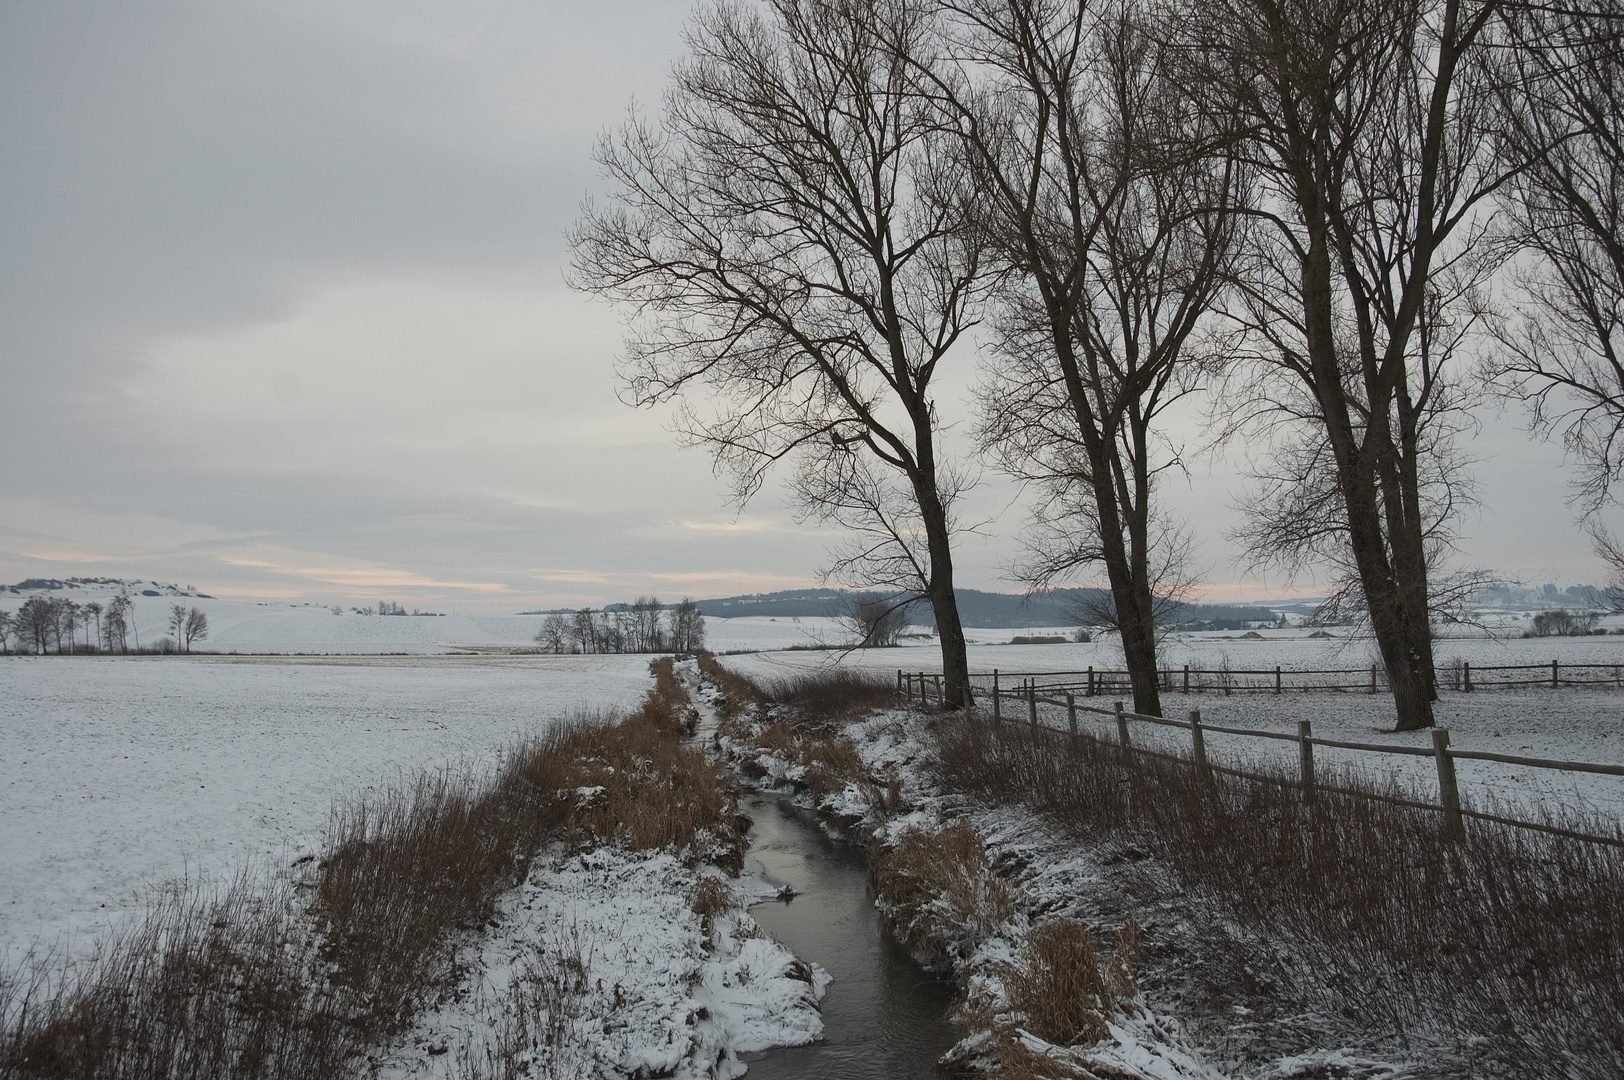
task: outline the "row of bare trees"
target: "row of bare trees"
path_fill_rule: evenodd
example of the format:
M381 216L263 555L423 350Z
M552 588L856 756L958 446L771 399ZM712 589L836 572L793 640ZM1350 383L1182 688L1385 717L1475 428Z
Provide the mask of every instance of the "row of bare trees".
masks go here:
M687 597L669 610L655 597L643 596L628 607L610 611L584 608L570 614L554 613L545 618L534 639L545 651L555 653L697 653L705 648L705 621L696 602Z
M14 613L0 611L0 650L9 650L14 639L17 651L72 653L81 650L127 653L132 645L138 646L134 631L133 602L127 595L118 595L104 605L96 600L82 604L63 598L31 597ZM79 637L81 629L85 634L82 644Z
M1619 121L1622 16L1616 0L1552 6L1502 0L719 0L695 17L660 120L635 119L599 145L612 193L573 229L574 285L628 305L631 326L621 375L635 404L681 399L680 431L711 449L744 503L786 459L803 513L849 529L825 576L927 599L939 625L949 704L958 704L968 666L953 591L952 545L973 463L950 452L937 400L944 363L962 364L972 330L986 347L978 385L978 448L1037 493L1022 573L1032 584L1103 572L1140 712L1159 713L1155 628L1158 607L1177 595L1190 533L1158 502L1158 480L1185 461L1175 417L1184 398L1201 392L1215 441L1241 440L1260 475L1241 536L1259 565L1334 568L1366 612L1392 686L1400 729L1430 726L1437 689L1431 634L1436 568L1465 489L1457 444L1476 377L1532 402L1588 469L1583 490L1599 506L1624 468L1624 365L1617 353L1624 298Z

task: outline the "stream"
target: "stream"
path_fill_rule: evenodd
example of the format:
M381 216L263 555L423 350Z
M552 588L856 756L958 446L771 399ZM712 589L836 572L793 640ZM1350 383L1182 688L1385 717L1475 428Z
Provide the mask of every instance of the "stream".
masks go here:
M740 800L743 808L754 820L748 857L762 862L768 880L797 890L791 902L767 901L749 909L763 929L805 960L817 963L835 976L821 1004L826 1037L812 1045L741 1055L751 1078L933 1078L935 1060L955 1043L956 1033L944 1017L952 1001L951 983L928 976L904 950L883 933L867 879L865 851L858 846L830 839L809 812L792 807L787 798L753 793Z
M849 1080L911 1080L936 1077L935 1063L958 1039L945 1017L954 997L952 983L930 976L882 930L867 876L865 849L832 838L820 827L811 811L793 806L788 797L750 791L740 797L740 808L753 819L747 858L760 862L767 881L796 890L792 900L768 900L749 908L761 928L804 960L819 965L834 977L820 1005L825 1027L824 1039L811 1045L740 1054L752 1080L779 1078ZM699 720L691 738L703 746L715 736L719 717L699 696L697 676L689 682Z

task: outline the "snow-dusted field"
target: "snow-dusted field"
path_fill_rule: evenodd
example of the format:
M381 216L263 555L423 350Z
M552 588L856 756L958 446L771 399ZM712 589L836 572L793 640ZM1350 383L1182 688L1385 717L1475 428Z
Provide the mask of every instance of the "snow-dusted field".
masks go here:
M506 745L578 707L609 708L636 703L649 684L647 656L269 658L49 657L0 660L0 958L13 963L32 943L86 949L98 928L141 908L150 891L187 875L218 876L263 860L286 862L320 847L333 803L427 769L463 762L478 767L491 764Z

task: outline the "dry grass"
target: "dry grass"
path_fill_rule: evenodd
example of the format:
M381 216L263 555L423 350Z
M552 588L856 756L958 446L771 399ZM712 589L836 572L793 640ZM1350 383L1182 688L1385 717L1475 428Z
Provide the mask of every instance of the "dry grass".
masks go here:
M787 706L798 731L814 735L830 734L871 710L896 705L895 682L873 673L841 667L830 667L773 680L759 688L766 703Z
M1341 1016L1345 1030L1417 1035L1469 1044L1478 1063L1514 1073L1593 1078L1624 1076L1624 850L1472 821L1460 844L1445 839L1437 813L1322 790L1312 805L1291 785L1218 775L1202 778L1188 762L1122 755L1114 745L966 718L942 725L939 764L944 785L994 803L1026 803L1088 841L1129 842L1149 851L1221 923L1237 926L1271 951L1282 948L1298 1004ZM1338 776L1337 786L1356 787L1358 777ZM1388 788L1371 794L1426 796Z
M628 720L581 716L513 749L489 776L444 770L335 811L328 847L305 900L296 901L291 883L243 879L217 895L194 887L162 901L134 930L111 941L94 961L69 968L42 964L29 979L9 978L0 987L0 1077L282 1078L320 1080L343 1074L354 1055L407 1024L426 998L456 974L453 957L458 932L476 930L490 918L497 896L517 884L539 846L550 837L669 850L737 869L742 861L744 824L722 775L699 752L679 745L688 703L668 657L653 664L656 684L639 712ZM514 1010L526 1039L560 1018L571 969L565 957L521 983L526 999Z
M702 653L697 658L697 664L702 675L716 687L720 695L716 703L723 720L744 716L752 707L766 701L766 694L762 687L753 680L730 670L719 663L712 654Z
M722 880L705 875L696 884L687 897L689 907L701 920L702 931L708 942L714 929L716 917L732 909L734 903L731 889Z
M973 953L977 945L998 930L1014 914L1013 900L1005 883L995 875L981 839L967 819L957 819L936 829L916 828L905 830L870 854L870 870L877 892L884 903L883 920L887 930L931 970L949 970Z
M296 1077L323 1078L341 1074L345 1061L359 1049L355 1021L364 1014L363 1003L339 990L313 994L306 989L319 979L319 964L287 886L273 887L246 875L217 892L195 883L168 893L132 929L109 940L93 960L65 967L43 964L24 979L13 975L0 990L0 1014L4 1019L0 1077L112 1077Z
M1011 1005L1025 1015L1027 1030L1048 1042L1064 1047L1077 1044L1091 1045L1107 1035L1104 1016L1109 1009L1112 996L1095 953L1092 935L1087 927L1073 919L1057 918L1031 930L1024 941L1021 964L1010 969L1005 979Z
M563 821L567 839L583 847L612 842L635 850L670 849L693 863L709 861L737 873L747 845L735 797L726 777L698 748L682 746L668 725L640 716L614 726L575 734L567 749L560 788L571 793Z

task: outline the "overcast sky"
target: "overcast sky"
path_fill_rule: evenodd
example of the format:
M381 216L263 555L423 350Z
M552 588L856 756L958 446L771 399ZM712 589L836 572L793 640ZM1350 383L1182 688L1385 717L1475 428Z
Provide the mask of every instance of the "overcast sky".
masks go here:
M713 595L811 585L831 536L799 525L774 491L736 516L702 452L676 450L664 416L619 404L612 370L621 334L615 312L564 288L564 232L597 182L591 143L636 101L655 107L680 44L688 0L628 2L292 0L180 4L51 1L0 5L0 371L4 386L0 426L0 581L36 576L135 576L190 583L220 596L354 602L390 598L448 609L501 611L626 599L637 593ZM1461 563L1498 568L1553 567L1592 581L1603 576L1566 510L1560 451L1528 440L1520 413L1487 413L1474 449L1484 509L1466 522ZM1197 526L1214 598L1263 599L1282 584L1247 577L1224 536L1241 483L1232 463L1199 463L1169 494ZM991 475L974 497L973 515L990 523L961 553L960 585L1004 590L1022 515L1011 487ZM939 405L963 420L975 357L966 352Z

